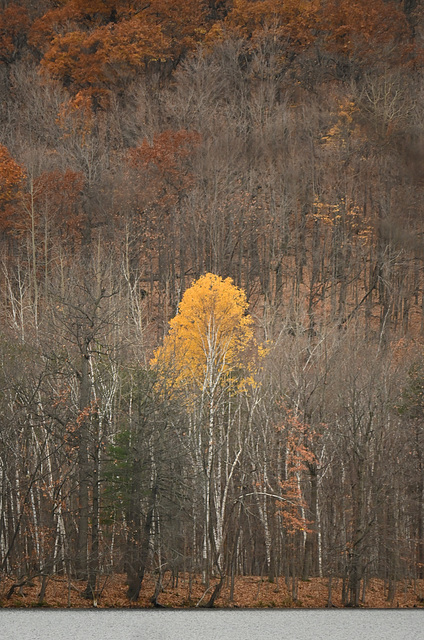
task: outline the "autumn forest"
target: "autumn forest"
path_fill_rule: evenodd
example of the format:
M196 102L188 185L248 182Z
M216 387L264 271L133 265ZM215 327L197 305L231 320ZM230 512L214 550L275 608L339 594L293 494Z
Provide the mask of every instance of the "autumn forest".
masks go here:
M0 605L29 606L24 589L36 584L35 604L49 606L48 586L56 581L90 605L101 606L105 582L121 576L126 604L139 607L150 583L148 606L164 606L164 584L184 590L184 606L232 606L241 580L255 576L275 587L275 607L296 605L302 584L325 583L327 607L338 597L341 606L365 606L374 581L388 606L396 606L399 588L412 591L416 607L424 602L424 11L418 0L0 0ZM279 585L287 590L284 602L278 594Z

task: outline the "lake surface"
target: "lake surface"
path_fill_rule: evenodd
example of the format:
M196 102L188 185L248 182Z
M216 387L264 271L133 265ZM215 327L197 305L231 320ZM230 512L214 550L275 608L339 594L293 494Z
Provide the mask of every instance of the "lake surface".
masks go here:
M61 610L49 611L8 609L0 611L0 640L134 640L139 638L149 640L219 640L229 638L233 640L269 640L280 639L301 640L407 640L424 640L424 611L375 610L341 611L311 610L307 611L291 610L265 611L250 610L230 611L136 611L120 610L98 611L85 610L69 611Z

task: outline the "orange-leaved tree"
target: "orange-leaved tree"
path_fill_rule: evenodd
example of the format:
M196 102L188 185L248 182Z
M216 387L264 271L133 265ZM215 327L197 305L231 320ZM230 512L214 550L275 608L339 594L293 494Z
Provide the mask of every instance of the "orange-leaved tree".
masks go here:
M285 48L290 48L292 54L308 46L314 41L317 27L317 18L320 5L319 0L235 0L224 21L214 24L208 36L208 41L222 38L225 33L244 39L254 47L259 43L265 34L271 34L274 40Z
M199 132L182 129L176 131L168 130L158 133L153 136L152 144L149 144L148 140L144 139L141 146L130 150L129 155L130 162L136 166L141 166L146 167L150 164L155 164L162 174L167 173L174 175L179 173L178 167L179 161L190 156L193 150L200 142L201 137Z
M179 194L194 185L194 176L192 170L194 152L201 142L201 137L199 132L182 129L176 131L168 130L155 134L151 144L145 138L140 146L129 150L128 155L128 163L131 168L140 170L145 174L149 174L148 180L154 191L154 203L160 202L163 198L167 205L171 204L170 200L175 200Z
M9 151L4 145L0 145L0 230L8 230L13 227L14 222L13 217L16 212L17 205L22 195L22 191L25 177L25 170L14 160Z
M30 25L29 21L28 14L25 8L14 3L0 10L0 64L10 64L18 58L25 44Z
M171 61L174 66L186 52L193 49L203 36L205 14L203 3L198 0L154 0L145 3L138 0L91 0L87 3L80 0L69 0L60 7L47 12L43 17L35 21L31 29L30 42L43 53L42 66L49 75L58 80L74 94L80 91L90 94L97 100L106 96L110 90L120 90L152 63Z
M419 56L412 43L412 32L400 3L388 0L376 0L371 4L366 0L234 0L225 18L215 23L205 38L210 44L231 34L246 41L251 48L255 48L266 38L271 37L274 43L280 48L283 59L290 61L298 54L312 45L322 45L331 52L365 63L375 62L380 54L386 62L397 63Z
M286 408L286 417L284 423L277 427L285 444L284 461L284 475L278 479L281 493L281 499L277 499L277 505L283 517L284 526L287 534L293 536L299 531L307 533L310 523L306 516L306 504L303 494L301 481L304 474L308 469L308 464L316 463L316 458L312 450L312 441L315 434L310 426L301 421L294 411Z
M384 63L399 61L406 55L411 53L409 42L411 34L405 15L398 3L392 1L376 0L370 4L367 0L327 0L322 3L320 15L320 26L323 34L326 48L333 52L350 57L354 57L366 63L375 62L379 55L383 55Z
M29 180L28 190L22 196L20 204L20 216L13 227L16 233L24 234L30 230L33 223L36 228L36 232L40 236L40 242L43 246L43 252L47 252L47 244L56 244L59 238L73 244L79 240L81 224L81 212L78 208L78 203L84 184L84 178L82 174L69 169L62 171L56 169L49 171L45 171L35 178ZM44 255L44 260L47 260L47 255Z
M148 62L163 59L168 45L159 25L146 23L137 17L114 24L110 24L96 28L89 34L79 29L54 37L42 61L43 68L53 77L59 80L74 93L84 89L96 96L116 86L121 86L129 78L134 77L137 71L143 69Z

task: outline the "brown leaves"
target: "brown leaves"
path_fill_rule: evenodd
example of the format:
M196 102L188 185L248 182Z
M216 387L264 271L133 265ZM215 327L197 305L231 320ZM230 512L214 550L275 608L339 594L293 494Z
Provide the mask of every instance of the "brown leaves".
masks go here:
M144 170L153 168L157 171L161 178L171 183L178 189L185 189L192 185L192 177L188 170L186 162L193 154L196 148L200 145L201 137L199 133L192 131L183 130L174 131L170 130L154 135L152 145L145 139L140 147L130 150L128 156L130 166Z
M31 32L31 43L45 51L42 66L49 74L75 93L81 90L88 91L97 96L103 91L122 86L141 72L152 62L175 61L199 42L203 32L203 15L202 4L197 0L154 0L150 3L130 2L113 2L109 0L92 0L86 3L79 0L70 0L64 7L50 11L34 23Z
M320 16L320 24L325 37L325 45L331 51L350 56L355 56L368 61L375 58L379 51L387 56L388 52L387 48L398 47L400 42L407 43L410 32L404 13L394 2L386 2L380 0L370 3L366 0L330 0L322 5ZM398 49L390 52L390 55L400 58L402 51Z
M59 35L63 35L69 32L81 30L86 33L93 30L114 20L116 15L116 8L117 2L113 0L65 0L60 7L55 8L48 11L40 18L35 20L31 28L30 39L31 44L43 51L48 50L50 44L55 37ZM121 5L125 5L128 3L122 2Z
M0 145L0 229L5 230L10 228L13 224L13 216L16 211L18 201L22 194L23 183L25 176L25 170L14 160L5 146Z
M317 461L311 447L314 433L310 426L300 420L292 410L285 408L285 417L284 424L276 429L284 434L285 458L285 477L279 479L279 483L283 500L278 501L279 512L283 515L284 526L288 534L294 535L298 531L308 531L308 527L311 523L305 518L305 510L307 506L303 496L302 487L302 478L309 464L313 464Z
M226 18L212 27L207 40L212 43L224 37L225 33L244 39L252 48L256 48L265 37L270 37L280 46L283 56L292 56L305 50L313 44L324 47L333 52L350 57L355 56L360 60L369 61L376 58L376 46L385 57L389 55L393 62L400 62L412 53L410 41L411 32L404 13L395 3L378 0L371 4L365 0L235 0Z
M29 30L29 19L26 9L16 4L12 4L0 11L0 63L9 64L13 62L17 57L20 50L24 44Z
M181 199L193 185L195 181L193 167L194 154L201 141L200 133L183 129L176 131L168 130L154 135L151 145L145 138L139 147L131 149L127 155L127 164L130 176L129 181L137 185L137 193L138 203L145 209L152 209L150 217L151 222L159 224L158 233L160 234L164 231L163 217L167 215L171 209L175 208ZM154 211L160 216L160 220L155 219Z
M74 31L61 35L55 36L42 61L42 65L47 72L73 91L88 90L97 94L103 89L107 89L129 77L134 76L136 72L151 62L162 57L167 48L167 40L162 34L160 25L147 25L138 17L116 24L111 24L97 28L88 35L82 31Z
M234 599L230 600L230 584L224 584L219 597L216 602L216 607L257 608L326 608L328 601L328 578L312 578L298 583L298 601L293 601L290 590L281 577L276 583L259 576L235 576ZM178 586L172 587L172 573L166 571L163 576L162 589L159 598L160 604L167 607L180 608L195 607L206 591L200 577L180 573ZM415 608L419 602L418 594L423 586L423 581L417 581L415 592L413 583L405 581L398 582L393 604L388 601L386 586L382 580L370 579L365 594L364 606L368 608L391 608L396 605L402 608ZM82 596L87 583L64 577L51 577L48 583L45 598L46 604L52 607L92 608L92 602ZM126 597L126 576L121 574L99 577L99 589L102 594L98 601L98 608L134 607ZM1 597L3 607L33 607L37 601L41 582L41 576L24 585L21 595L16 594L7 600L5 596L14 582L13 577L4 577ZM152 596L155 592L156 576L147 573L143 582L143 588L135 607L152 608ZM332 606L342 607L342 592L343 580L335 576L332 580Z
M69 169L63 172L56 170L44 172L34 179L30 185L25 184L26 175L25 171L11 156L6 147L0 144L0 229L13 234L25 233L31 229L33 215L36 228L41 218L44 218L43 229L51 225L55 234L60 233L63 237L75 239L78 235L81 219L75 207L83 187L84 179L82 175Z
M212 46L218 41L229 36L243 39L249 48L259 48L263 40L271 38L281 51L281 59L290 62L297 55L314 45L342 55L368 61L375 58L376 47L393 61L401 62L413 57L410 28L403 12L395 3L378 0L371 5L365 0L241 0L236 0L232 3L215 3L207 13L205 4L199 0L153 0L147 3L136 0L68 0L33 23L29 38L30 44L44 54L41 64L46 73L59 81L74 94L81 90L95 97L98 102L104 104L107 93L124 87L152 64L171 63L171 68L176 66L186 53L194 50L200 42ZM7 60L14 55L14 41L25 35L28 25L23 8L11 5L4 28L4 49ZM0 36L2 24L0 15Z
M59 234L64 238L70 238L75 239L79 237L82 217L76 206L84 184L84 176L80 173L68 169L63 172L56 170L44 172L38 177L34 184L35 197L34 200L38 210L44 217L48 219L49 223L54 229L55 234Z
M319 3L315 0L289 0L285 1L265 0L258 1L246 0L235 0L233 8L225 22L226 26L232 31L243 38L250 38L254 41L259 40L263 32L269 30L273 33L274 37L286 42L295 48L307 46L313 41L313 30L316 26Z

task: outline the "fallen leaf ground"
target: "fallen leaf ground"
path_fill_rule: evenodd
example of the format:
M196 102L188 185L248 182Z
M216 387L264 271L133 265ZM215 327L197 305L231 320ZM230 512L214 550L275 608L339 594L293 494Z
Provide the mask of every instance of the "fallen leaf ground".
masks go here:
M293 601L290 590L281 578L273 584L264 578L239 576L235 579L233 600L230 599L230 584L224 584L215 605L219 608L321 608L327 607L328 597L328 578L313 578L307 581L298 580L298 599ZM40 578L35 578L31 584L15 591L9 599L7 595L13 582L11 578L4 579L0 585L0 607L14 607L93 608L93 602L81 596L86 583L76 581L68 582L67 578L51 577L48 583L44 601L39 605ZM361 606L367 608L410 608L423 606L424 581L399 581L393 600L388 601L386 588L382 580L373 579L368 582L364 602ZM179 576L178 583L173 586L171 574L165 574L158 600L163 607L184 608L200 606L208 601L214 586L213 581L208 592L197 575L190 581L188 576ZM151 599L155 590L155 581L152 575L146 576L140 597L136 604L130 604L126 597L125 575L115 574L111 576L102 576L99 587L102 591L97 603L97 608L152 608ZM342 607L341 597L342 583L341 579L333 579L332 590L332 603L334 607Z

